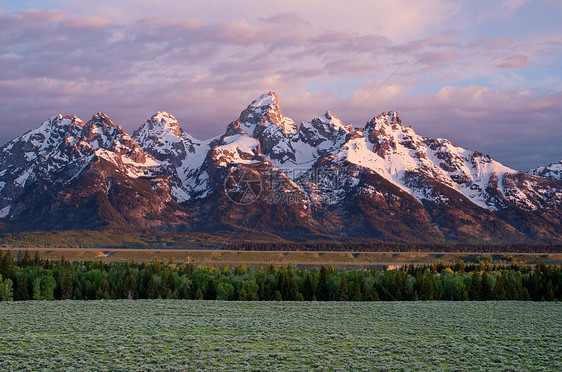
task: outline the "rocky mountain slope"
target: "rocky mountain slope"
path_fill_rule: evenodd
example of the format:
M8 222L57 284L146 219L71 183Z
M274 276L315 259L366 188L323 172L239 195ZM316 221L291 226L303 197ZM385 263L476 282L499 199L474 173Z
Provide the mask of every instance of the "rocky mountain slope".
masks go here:
M41 229L69 229L117 226L124 228L170 226L180 219L183 223L184 218L173 218L177 213L186 214L175 206L169 189L170 167L160 163L142 150L120 126L116 125L103 113L97 113L87 123L74 116L55 116L46 121L39 127L11 141L0 149L0 216L9 222L7 228L20 230Z
M541 169L535 175L516 171L481 153L456 146L446 139L431 139L418 135L412 127L404 125L396 112L382 113L358 129L347 125L330 112L299 125L282 114L276 94L271 92L258 97L226 129L223 135L203 141L194 138L181 129L176 119L168 113L157 112L130 136L103 113L99 113L86 123L74 116L56 116L0 148L0 220L5 230L99 228L126 229L144 228L179 231L252 231L297 240L355 237L397 242L524 243L534 242L562 243L562 181L544 177Z

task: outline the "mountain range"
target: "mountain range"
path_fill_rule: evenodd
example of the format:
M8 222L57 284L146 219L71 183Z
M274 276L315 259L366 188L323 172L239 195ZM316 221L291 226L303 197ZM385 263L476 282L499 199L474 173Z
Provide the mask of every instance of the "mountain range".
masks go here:
M131 135L100 111L86 123L74 115L57 115L0 148L0 228L4 231L91 229L126 231L143 229L176 232L247 231L301 241L330 238L356 238L390 242L466 243L472 244L535 243L562 244L562 162L523 173L510 168L479 152L457 146L443 138L432 139L418 135L411 126L406 126L395 111L380 114L361 127L348 126L330 112L299 125L282 113L276 93L270 92L257 98L227 127L224 134L207 140L199 140L186 133L171 114L158 111Z

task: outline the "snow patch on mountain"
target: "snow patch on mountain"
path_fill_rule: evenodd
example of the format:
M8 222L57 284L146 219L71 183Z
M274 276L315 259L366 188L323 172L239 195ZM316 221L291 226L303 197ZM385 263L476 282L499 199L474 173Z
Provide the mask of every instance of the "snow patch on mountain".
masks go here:
M255 162L255 155L259 153L260 144L256 139L244 134L240 134L236 135L223 137L221 144L216 146L213 151L213 158L217 161L217 165L225 167L229 164L235 163L240 164L250 164Z
M11 205L9 205L1 209L0 210L0 218L5 218L9 215L11 207Z

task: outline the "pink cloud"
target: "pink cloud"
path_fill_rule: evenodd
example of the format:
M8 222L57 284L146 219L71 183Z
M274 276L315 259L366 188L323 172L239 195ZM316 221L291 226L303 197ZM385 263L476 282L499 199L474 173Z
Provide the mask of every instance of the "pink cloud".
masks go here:
M87 29L100 28L105 27L111 24L111 21L107 18L96 16L84 16L86 17L72 18L68 19L64 19L60 21L60 27L72 29Z
M514 68L519 69L525 68L532 65L527 56L523 55L515 55L510 57L504 62L500 63L497 67L498 68L506 69L510 69Z
M419 63L421 63L433 66L446 64L450 62L459 57L459 53L455 50L433 50L431 51L423 52L418 60Z

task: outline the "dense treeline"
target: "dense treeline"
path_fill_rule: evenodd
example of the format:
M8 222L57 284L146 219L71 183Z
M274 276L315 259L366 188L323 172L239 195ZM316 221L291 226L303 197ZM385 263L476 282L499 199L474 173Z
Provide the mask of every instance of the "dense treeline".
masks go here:
M70 262L63 259L59 261L41 260L37 253L33 257L27 252L17 260L9 254L0 252L0 300L44 300L73 299L77 300L155 298L243 300L369 301L418 300L516 300L553 301L562 299L562 266L547 266L541 264L534 267L512 265L506 267L457 263L452 265L436 264L429 266L406 266L398 270L370 270L336 271L333 267L308 270L300 270L291 266L276 268L272 265L264 269L255 269L242 266L231 268L195 267L189 264L164 264L157 261L148 263L107 263L100 261Z
M404 244L394 243L346 242L342 243L334 242L311 242L307 243L293 242L274 243L260 242L257 243L247 242L226 245L223 249L230 250L253 251L318 251L371 252L436 252L461 253L562 253L562 245L556 244L551 245L531 244L495 245L472 245L450 244Z

